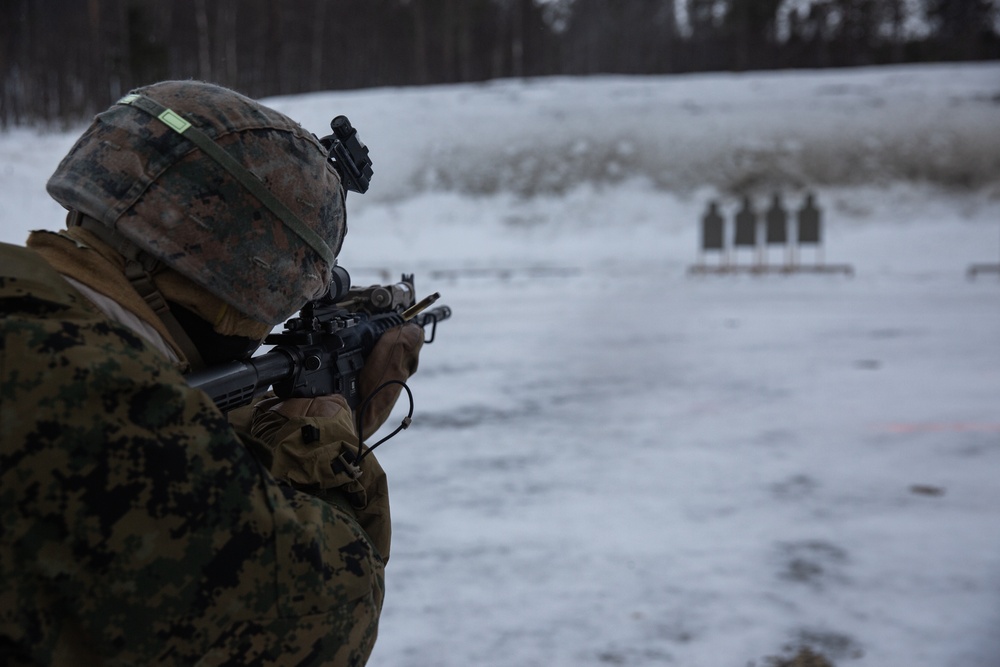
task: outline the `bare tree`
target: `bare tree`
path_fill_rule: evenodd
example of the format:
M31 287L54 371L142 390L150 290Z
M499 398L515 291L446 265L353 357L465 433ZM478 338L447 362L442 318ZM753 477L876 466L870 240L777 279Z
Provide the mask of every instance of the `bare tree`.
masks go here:
M195 10L194 14L197 28L198 46L198 74L200 78L207 81L212 79L212 66L209 27L208 14L206 0L195 0Z
M320 89L480 80L497 77L607 72L646 73L700 70L839 66L923 59L1000 59L999 0L798 0L792 13L776 0L338 0L3 0L0 4L0 125L77 120L101 109L134 86L162 78L200 78L228 85L255 97ZM930 34L908 35L904 29L915 11L927 12ZM777 12L787 22L778 34Z

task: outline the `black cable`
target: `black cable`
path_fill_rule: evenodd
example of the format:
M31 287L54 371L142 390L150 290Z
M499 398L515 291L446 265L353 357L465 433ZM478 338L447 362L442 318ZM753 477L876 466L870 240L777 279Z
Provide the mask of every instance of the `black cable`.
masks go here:
M359 465L363 458L377 447L396 435L402 430L407 428L412 421L414 402L412 392L405 382L397 380L389 380L376 388L361 404L356 412L356 428L358 435L358 451L353 465ZM363 451L363 431L362 426L363 416L371 401L380 391L393 384L401 385L408 395L409 405L408 413L399 426L388 435Z

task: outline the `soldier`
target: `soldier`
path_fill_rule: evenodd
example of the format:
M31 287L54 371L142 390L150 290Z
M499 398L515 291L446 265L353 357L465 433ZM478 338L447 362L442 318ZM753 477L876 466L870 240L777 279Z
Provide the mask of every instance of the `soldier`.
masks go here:
M358 451L353 416L342 396L262 401L239 435L204 393L187 387L182 373L224 360L247 358L274 326L325 290L346 230L343 188L319 141L285 116L222 87L188 81L161 83L139 89L97 117L47 182L49 194L69 210L67 230L31 233L26 248L0 244L0 300L2 308L0 447L0 662L6 665L194 664L211 665L363 665L373 648L383 599L384 564L389 555L390 529L386 477L373 456L366 456L358 476L336 462ZM381 338L361 376L361 393L388 379L405 380L416 368L423 329L406 324ZM398 391L365 416L364 433L371 433L388 415Z

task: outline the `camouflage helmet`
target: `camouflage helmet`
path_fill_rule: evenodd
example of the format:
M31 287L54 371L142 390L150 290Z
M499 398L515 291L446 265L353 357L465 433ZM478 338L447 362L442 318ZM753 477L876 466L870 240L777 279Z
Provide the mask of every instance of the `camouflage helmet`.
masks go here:
M291 119L231 90L198 81L167 81L135 90L96 118L62 161L46 185L50 195L62 205L98 220L138 247L251 318L276 325L327 289L346 229L343 188L338 174L318 140Z

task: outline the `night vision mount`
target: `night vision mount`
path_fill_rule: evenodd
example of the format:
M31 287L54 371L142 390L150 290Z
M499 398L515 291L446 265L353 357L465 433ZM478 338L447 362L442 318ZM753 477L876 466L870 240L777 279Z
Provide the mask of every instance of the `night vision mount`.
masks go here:
M345 193L349 190L364 194L369 187L373 171L368 148L358 137L357 132L346 116L340 115L331 120L332 134L320 139L320 143L328 150L328 158L340 174Z

